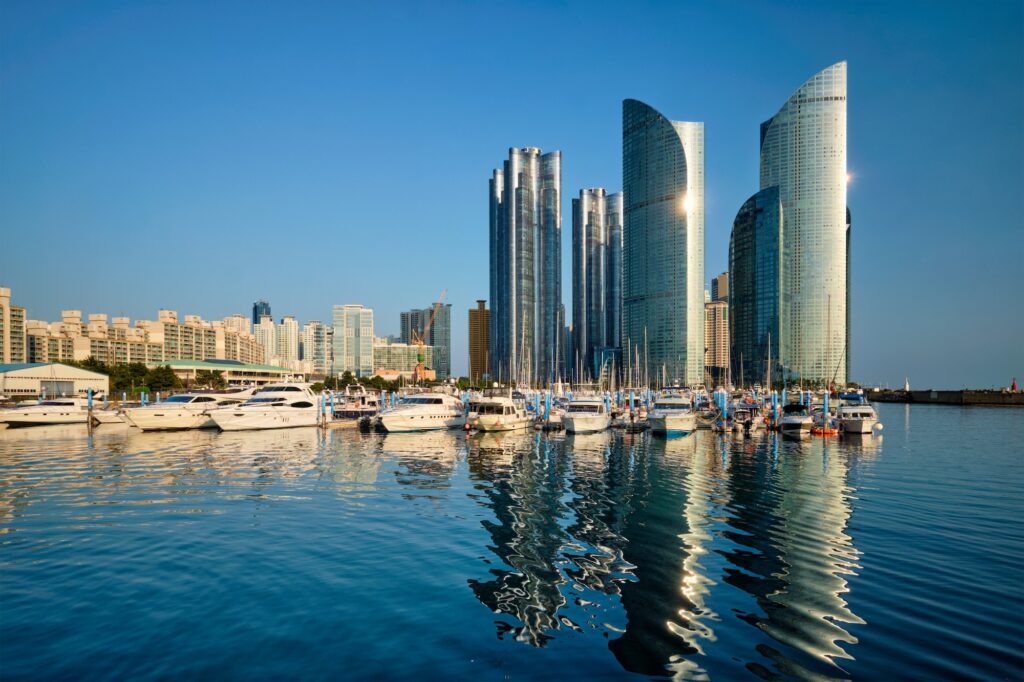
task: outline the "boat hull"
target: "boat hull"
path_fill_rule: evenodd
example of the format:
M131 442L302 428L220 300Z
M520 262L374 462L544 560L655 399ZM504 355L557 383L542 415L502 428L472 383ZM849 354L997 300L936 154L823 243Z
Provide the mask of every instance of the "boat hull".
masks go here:
M577 415L565 414L562 418L562 424L568 433L594 433L606 430L610 427L610 416L606 414L600 415Z
M514 415L482 415L476 418L475 427L479 430L485 432L496 432L520 430L528 428L531 420L526 417L518 417Z
M225 431L258 430L316 426L318 422L318 415L315 408L248 409L230 408L211 411L210 416L220 430Z
M653 433L669 435L684 435L695 431L697 427L697 423L696 416L692 414L678 415L660 415L653 413L647 418Z
M78 408L71 408L63 409L58 406L53 409L45 411L15 410L3 415L3 420L9 428L18 428L36 426L64 424L86 424L88 417L88 413Z
M466 423L466 417L462 415L414 414L395 414L387 415L381 414L380 419L380 424L385 431L394 433L443 430L463 428Z
M130 423L144 431L169 430L185 430L207 428L217 428L216 422L206 412L180 409L134 408L125 411L126 416Z
M840 428L844 433L865 434L871 434L878 420L874 418L855 418L851 419L840 419Z

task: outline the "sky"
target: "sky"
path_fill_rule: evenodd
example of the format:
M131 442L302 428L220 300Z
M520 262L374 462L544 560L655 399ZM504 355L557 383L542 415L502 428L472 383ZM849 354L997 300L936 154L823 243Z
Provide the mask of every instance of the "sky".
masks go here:
M215 320L236 312L250 314L254 299L268 298L275 317L329 320L333 304L360 303L374 308L377 335L398 334L400 310L430 306L444 289L452 306L453 371L467 371L467 310L488 294L488 179L514 146L563 151L563 302L571 312L571 199L584 186L621 190L621 101L640 98L673 120L705 121L706 279L726 269L729 233L738 208L758 189L758 129L807 78L839 60L848 60L849 203L853 217L851 378L863 383L947 388L1004 386L1024 371L1024 2L523 2L51 2L7 0L0 4L0 281L33 319L57 320L63 308L154 320L160 307Z

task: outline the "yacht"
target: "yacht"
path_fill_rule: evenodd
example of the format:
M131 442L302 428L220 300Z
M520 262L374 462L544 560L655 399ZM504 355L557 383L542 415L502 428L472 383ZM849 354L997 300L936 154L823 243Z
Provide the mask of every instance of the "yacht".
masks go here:
M470 402L470 419L473 426L481 431L509 431L528 428L532 421L531 417L527 413L522 401L516 401L505 391L488 391L482 396Z
M813 419L809 406L797 403L792 404L788 404L783 407L783 415L779 421L779 429L783 434L802 435L809 435L813 425Z
M697 430L697 419L694 411L692 398L688 395L676 394L667 394L656 399L652 410L648 416L648 420L653 433L669 435L685 435Z
M217 428L217 424L210 415L211 410L240 404L252 396L255 389L246 389L241 391L221 392L196 392L173 395L160 402L137 407L128 408L123 411L124 420L143 431Z
M219 429L227 431L286 428L317 425L319 413L318 398L311 390L308 383L288 382L281 382L266 385L256 390L252 397L240 404L211 410L209 414Z
M58 424L87 424L89 414L87 397L62 397L41 400L36 403L0 410L0 424L5 424L10 428ZM93 424L107 423L120 421L115 410L99 408L97 401L103 398L93 395Z
M611 418L603 398L596 397L580 397L574 398L570 401L561 421L566 431L570 433L592 433L607 430L610 426Z
M437 393L417 393L406 397L393 407L382 410L378 418L380 427L389 432L425 431L458 428L463 428L466 423L466 416L463 404L458 398L447 394Z
M380 399L377 394L367 392L363 386L357 384L346 386L341 403L335 405L333 417L336 424L356 426L363 420L370 421L381 411Z
M842 405L837 409L836 417L840 430L844 433L871 434L879 423L877 415L874 409L869 403L862 401L858 403Z

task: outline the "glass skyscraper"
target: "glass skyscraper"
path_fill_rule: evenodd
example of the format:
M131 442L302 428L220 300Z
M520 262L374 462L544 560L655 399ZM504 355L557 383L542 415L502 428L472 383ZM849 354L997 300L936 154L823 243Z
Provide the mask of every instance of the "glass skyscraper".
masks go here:
M414 344L413 331L422 336L425 328L433 316L433 322L424 339L424 344L433 347L432 356L433 364L428 367L436 371L436 379L448 379L451 373L450 357L451 337L451 304L440 304L435 317L433 307L421 309L415 309L400 312L400 336L403 344Z
M355 377L370 377L374 373L373 360L374 323L373 310L358 304L333 305L332 314L333 335L332 342L333 359L332 372L336 377L349 370Z
M761 124L760 165L760 189L777 188L782 216L781 289L774 292L756 292L757 297L776 296L780 309L780 361L787 379L843 383L847 381L848 312L847 175L847 65L845 60L825 69L806 81L771 119ZM738 307L754 305L749 299L737 300L733 287L733 319L745 315ZM731 272L734 279L741 273Z
M271 308L269 302L261 299L253 303L252 321L253 325L259 324L259 323L263 316L271 316Z
M621 340L624 353L638 360L651 382L664 375L667 380L698 384L704 380L704 123L671 121L646 104L630 99L623 101L623 170L624 218L622 323Z
M490 183L490 222L491 370L493 376L506 379L529 378L544 383L555 380L563 373L560 363L561 332L558 321L561 302L561 155L558 151L543 154L538 148L512 148L502 170L494 170Z
M733 303L729 325L731 370L734 382L758 383L767 380L769 342L771 346L773 372L771 378L776 384L782 379L780 358L782 354L781 310L783 219L778 187L770 187L757 193L743 204L734 222L729 244L730 299Z
M602 188L580 190L580 196L572 201L573 220L572 251L573 274L572 283L573 326L576 331L570 375L575 376L577 364L585 375L576 379L597 378L600 372L600 362L618 349L620 344L622 281L622 193L609 194Z

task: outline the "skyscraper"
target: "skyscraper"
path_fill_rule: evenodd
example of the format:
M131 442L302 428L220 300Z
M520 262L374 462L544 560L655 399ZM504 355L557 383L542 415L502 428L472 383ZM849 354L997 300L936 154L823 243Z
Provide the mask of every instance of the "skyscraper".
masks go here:
M339 376L347 370L357 377L368 377L373 375L373 357L374 325L373 310L358 304L334 305L332 311L333 335L333 358L332 373Z
M630 99L623 101L623 143L624 218L622 348L638 358L650 380L663 374L670 381L701 383L704 378L704 123L671 121L646 104Z
M830 66L806 81L772 118L760 125L760 192L745 204L736 219L744 235L733 235L733 244L749 238L751 201L769 211L772 200L763 193L773 187L777 192L781 226L781 251L777 289L765 289L761 287L762 273L738 272L731 264L732 290L730 298L735 326L752 319L765 322L765 311L776 305L779 311L779 339L773 334L773 356L777 349L780 365L787 378L793 380L845 383L847 379L848 326L848 236L849 214L847 207L847 66L845 61ZM752 262L737 256L737 267L753 267ZM758 339L767 332L759 327L751 332ZM745 343L738 330L734 344ZM774 230L774 219L768 215L769 229ZM754 290L746 289L754 281ZM737 345L732 360L735 365Z
M477 300L477 307L469 310L468 322L469 336L469 379L473 382L478 382L489 373L488 364L490 321L490 312L486 307L485 300Z
M277 352L277 357L284 363L296 363L299 359L300 328L298 322L294 316L288 315L282 318L276 332Z
M252 320L252 324L255 325L259 323L263 316L272 316L270 305L268 301L262 299L257 301L253 305Z
M265 357L265 363L275 365L279 363L277 340L277 330L272 318L268 315L263 315L254 327L254 333L257 343L263 348Z
M708 377L704 382L710 386L721 385L724 381L729 365L729 304L723 300L713 300L705 304L705 366Z
M561 334L558 323L558 313L561 302L561 154L557 151L544 154L537 148L511 149L502 170L495 170L490 181L490 220L491 362L492 374L506 378L530 377L543 382L554 380L562 372L559 366Z
M442 304L438 307L437 314L433 315L433 307L421 309L414 309L400 313L400 331L402 343L409 344L414 343L412 331L422 335L432 316L435 318L424 338L424 343L433 347L431 369L435 370L437 379L447 379L451 374L450 350L451 346L451 304Z
M575 338L576 345L569 364L574 368L578 363L589 378L596 378L600 371L599 362L619 348L621 319L622 265L622 193L609 194L602 188L580 190L580 197L572 201L573 220L572 251L573 274L572 285L573 326L577 331Z
M724 272L711 279L711 301L729 301L729 272Z
M312 320L305 324L302 331L301 352L302 360L312 363L313 372L317 374L327 374L330 370L330 349L328 345L328 332L330 328L325 326L319 320Z
M782 381L781 364L783 341L781 330L781 307L783 243L783 214L777 187L769 187L759 192L745 202L735 218L729 244L729 267L731 279L730 341L732 374L734 381L746 380L752 383L767 380L769 345L772 353L772 382Z

